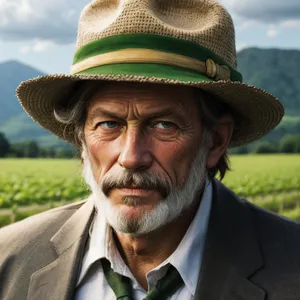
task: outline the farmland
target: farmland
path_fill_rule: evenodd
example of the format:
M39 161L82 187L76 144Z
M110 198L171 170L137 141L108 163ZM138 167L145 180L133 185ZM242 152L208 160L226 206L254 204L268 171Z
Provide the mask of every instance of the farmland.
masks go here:
M22 219L35 213L73 201L85 198L89 193L88 189L81 178L81 166L79 160L60 160L42 159L30 160L2 159L0 163L0 227L9 223ZM232 156L231 161L232 171L227 174L224 180L225 184L240 196L245 198L263 207L300 221L300 155L258 155L256 156Z

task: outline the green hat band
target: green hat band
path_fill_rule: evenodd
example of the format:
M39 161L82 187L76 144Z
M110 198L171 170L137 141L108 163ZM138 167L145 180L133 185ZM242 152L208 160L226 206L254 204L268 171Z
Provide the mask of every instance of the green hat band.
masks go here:
M189 41L174 38L170 37L150 34L127 34L108 37L89 43L81 48L76 52L71 70L71 74L81 74L85 71L94 69L98 69L103 66L110 66L126 64L163 65L192 70L200 73L215 81L221 80L242 81L242 75L228 64L225 64L223 60L211 51L199 45Z

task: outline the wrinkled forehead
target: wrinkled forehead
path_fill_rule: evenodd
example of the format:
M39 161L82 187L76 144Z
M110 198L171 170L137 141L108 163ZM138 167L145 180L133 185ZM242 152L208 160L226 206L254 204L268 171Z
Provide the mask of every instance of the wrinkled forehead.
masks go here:
M106 82L97 86L91 98L91 103L99 102L104 101L138 101L149 100L156 101L158 106L160 101L170 101L174 103L178 101L183 103L194 99L193 92L193 88L183 86L147 83L118 82Z
M162 110L180 110L184 113L192 116L196 108L196 102L193 88L189 87L158 84L138 83L115 83L111 82L95 88L93 95L90 97L87 109L87 114L98 108L104 106L110 108L122 110L131 109L152 111L153 110L157 111Z

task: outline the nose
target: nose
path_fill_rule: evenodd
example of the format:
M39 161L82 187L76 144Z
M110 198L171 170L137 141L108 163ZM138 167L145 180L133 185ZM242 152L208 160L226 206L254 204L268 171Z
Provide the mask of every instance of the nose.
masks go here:
M128 128L124 134L122 146L120 154L118 159L118 163L124 168L133 170L142 169L147 169L151 166L153 158L151 154L150 148L147 142L147 137L137 128Z

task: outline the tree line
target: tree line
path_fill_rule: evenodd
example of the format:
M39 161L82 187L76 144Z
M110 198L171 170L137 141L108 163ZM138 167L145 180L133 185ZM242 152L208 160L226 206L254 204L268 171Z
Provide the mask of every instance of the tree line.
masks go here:
M15 143L10 143L4 134L0 132L0 157L24 158L73 158L78 157L78 151L73 147L45 147L41 146L34 140Z
M237 148L231 149L230 153L235 154L243 154L254 153L261 154L282 153L291 154L296 153L300 153L300 134L288 134L278 140L269 141L267 140L261 140L249 145L243 146Z

